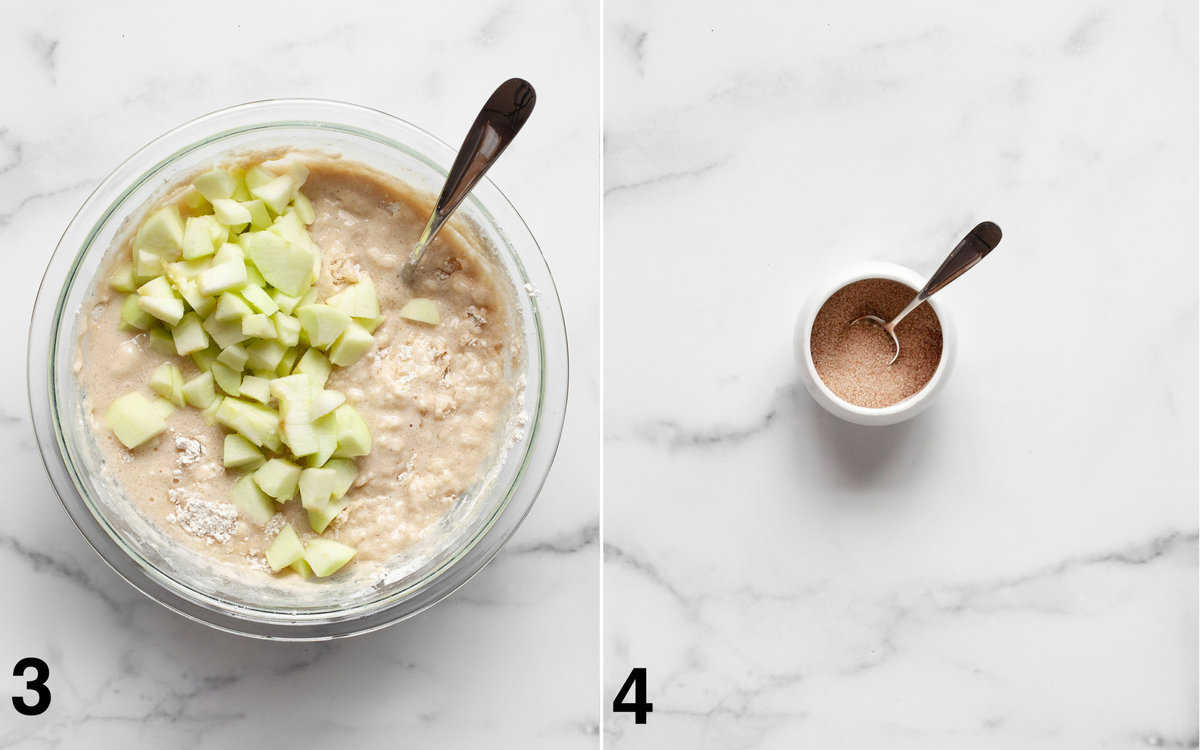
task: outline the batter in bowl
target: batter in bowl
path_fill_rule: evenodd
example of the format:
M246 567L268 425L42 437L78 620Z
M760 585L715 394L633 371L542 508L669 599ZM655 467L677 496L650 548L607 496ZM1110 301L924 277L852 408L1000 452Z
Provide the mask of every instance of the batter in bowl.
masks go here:
M522 384L514 379L521 363L513 287L492 254L455 230L441 233L410 283L403 282L399 269L426 222L428 200L405 184L364 165L324 156L274 153L241 160L242 167L268 159L267 166L302 160L309 172L302 189L314 212L307 231L321 252L321 271L313 288L322 300L369 276L377 293L380 315L371 349L353 364L333 370L325 387L341 393L366 421L372 437L370 453L356 458L357 474L345 499L346 505L321 536L356 548L355 565L381 563L407 548L485 478L502 451L508 433L521 421ZM222 466L222 443L228 430L207 422L198 409L182 408L171 413L164 432L131 450L121 443L105 423L105 410L121 395L141 389L164 361L176 362L186 380L201 373L191 358L161 352L148 334L120 326L123 295L101 281L90 304L75 368L85 393L86 412L105 460L105 468L141 512L179 541L219 562L271 572L263 553L286 523L305 540L314 537L299 501L285 502L263 527L247 520L229 498L241 473ZM396 314L412 298L432 299L441 315L435 326ZM112 266L130 258L131 236L112 250ZM167 201L181 199L177 189Z

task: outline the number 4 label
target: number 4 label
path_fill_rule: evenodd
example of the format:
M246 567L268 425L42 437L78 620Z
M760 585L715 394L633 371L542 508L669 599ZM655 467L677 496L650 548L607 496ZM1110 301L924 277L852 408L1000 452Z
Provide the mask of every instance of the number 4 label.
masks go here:
M629 675L612 702L612 712L617 713L626 712L635 714L635 724L647 724L647 714L653 711L653 704L647 701L646 668L639 667L632 669ZM633 698L632 702L627 701L631 688L633 692Z

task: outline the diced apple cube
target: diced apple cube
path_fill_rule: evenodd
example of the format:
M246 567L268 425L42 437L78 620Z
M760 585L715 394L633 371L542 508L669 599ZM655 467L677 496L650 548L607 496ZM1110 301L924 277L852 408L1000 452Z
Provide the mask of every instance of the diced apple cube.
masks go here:
M250 228L253 230L262 230L268 228L271 223L271 216L265 204L260 200L254 199L241 202L241 204L248 212L250 216Z
M244 181L248 189L252 190L275 179L276 175L269 172L260 165L256 165L249 168L244 176Z
M128 264L122 264L109 278L110 287L117 291L128 293L135 291L136 285L132 265Z
M208 316L204 322L204 329L222 350L246 340L246 336L242 333L240 318L223 322L216 320L215 313Z
M317 349L309 348L304 354L294 368L294 372L307 375L317 389L323 388L331 372L332 368L326 356Z
M234 504L246 519L259 526L264 526L275 515L275 507L273 502L256 484L249 475L240 479L235 483L231 493Z
M332 364L342 367L347 367L359 360L372 346L374 342L372 335L362 326L356 322L352 322L336 341L329 351L329 359Z
M244 370L248 360L249 355L245 348L240 344L235 344L222 350L216 358L218 362L235 371L240 372Z
M235 181L235 189L231 197L233 200L241 202L250 200L251 196L244 181L245 169L239 168L233 170L231 173Z
M268 316L259 313L246 316L242 318L242 331L246 336L262 339L274 339L276 336L276 330L274 324Z
M132 450L162 432L166 428L165 415L161 407L137 392L132 392L114 400L107 410L105 417L106 424L114 433L120 442Z
M194 312L189 312L183 316L172 332L177 355L183 356L204 349L208 346L208 337L204 330L199 316Z
M336 417L332 412L324 416L314 419L312 423L313 429L317 439L318 447L317 451L306 458L307 466L315 468L326 467L337 447L337 422Z
M249 466L259 466L265 459L262 453L249 441L239 434L229 434L224 437L223 450L223 465L227 468L237 468Z
M181 194L179 201L195 215L206 213L209 209L210 205L206 198L193 186L189 185Z
M301 472L298 486L300 492L302 507L311 508L318 504L323 504L328 502L332 499L338 484L338 475L334 470L322 468L306 468Z
M332 540L318 538L310 540L306 546L304 558L316 576L324 578L329 576L336 572L348 563L355 556L355 548Z
M242 435L257 446L265 446L278 445L279 418L277 413L269 408L228 396L222 402L215 415L217 422Z
M152 325L148 332L149 339L151 348L160 355L167 356L174 356L176 353L174 341L171 333L159 325Z
M206 295L215 295L240 286L246 283L247 277L246 267L243 261L235 260L218 264L201 274L199 278L199 290Z
M185 309L183 301L176 297L162 297L138 296L138 305L142 310L169 325L173 326L179 323L184 314Z
M353 460L345 458L338 458L328 461L324 467L335 472L337 479L334 489L333 499L340 499L348 493L357 476L357 467Z
M133 246L135 251L146 251L167 260L173 260L179 257L181 252L184 232L184 224L176 206L171 205L160 209L146 219L138 230Z
M252 196L261 200L276 214L283 213L292 196L296 183L290 175L283 175L273 179L269 182L250 188L250 192Z
M231 396L239 396L242 377L241 373L217 361L212 364L210 370L212 373L215 381L222 391Z
M263 404L267 404L271 397L269 385L271 381L252 375L247 375L242 378L240 386L240 394Z
M162 257L148 251L142 250L136 250L134 253L135 262L134 260L135 278L139 280L154 277L163 273L163 261Z
M213 265L238 261L245 261L246 257L244 249L239 245L233 242L223 242L220 246L213 258Z
M252 216L248 208L233 199L218 199L213 201L214 215L221 224L228 227L239 229L251 223Z
M266 560L273 571L277 572L303 559L304 547L298 535L290 524L285 524L265 552Z
M301 328L300 321L296 318L279 311L272 316L272 321L275 327L275 336L283 345L291 347L297 345Z
M218 423L216 416L226 397L217 394L210 405L203 408L200 414L206 423L210 425L214 425Z
M317 453L321 447L314 427L310 420L292 421L285 420L282 425L283 440L293 455L299 458Z
M180 408L185 404L182 391L183 381L182 375L178 367L169 363L163 363L151 375L149 382L150 388L164 398Z
M206 371L183 384L181 391L186 403L196 408L203 409L211 405L216 398L213 375Z
M213 228L217 223L213 216L206 216L191 217L186 220L182 246L182 258L189 260L202 258L212 255L216 250Z
M244 316L252 314L252 310L245 300L237 292L224 292L219 298L213 314L217 322L240 321Z
M327 303L355 318L374 320L379 318L379 309L375 287L370 277L364 275L358 283L349 286L328 298Z
M279 501L285 502L295 495L301 471L300 467L286 460L278 458L271 458L254 472L252 476L255 482L265 493Z
M344 404L333 411L337 420L338 438L338 447L334 454L337 457L350 458L367 454L371 451L372 441L369 429L365 421L355 408L349 404Z
M125 297L121 307L121 318L123 325L129 328L140 330L146 330L154 324L154 317L142 309L139 304L140 297L134 293Z
M332 412L346 401L345 397L342 393L332 390L322 390L313 398L311 410L312 416L314 420L324 416Z
M305 248L290 242L271 231L261 231L242 234L241 241L248 256L267 282L288 295L299 296L304 293L313 277L314 254Z
M440 314L436 302L430 299L422 298L412 298L400 310L398 315L403 318L435 326L440 323Z
M301 300L299 297L287 295L277 289L270 293L271 298L275 301L281 311L286 314L291 315Z
M305 508L307 514L310 527L315 533L323 533L337 516L347 507L348 503L328 500Z
M278 305L274 300L265 290L258 286L248 286L241 291L242 297L248 302L253 309L262 314L269 316L275 314L279 309Z
M192 184L210 203L214 203L218 199L229 199L234 193L238 183L230 172L220 169L213 169L195 178Z
M291 565L290 569L305 580L309 579L313 576L313 572L311 568L305 560L302 558Z
M312 346L321 348L325 348L332 344L351 323L350 317L343 312L328 305L320 304L310 304L298 308L296 314Z
M141 285L137 290L139 296L149 297L172 298L176 295L171 285L165 276L157 276Z
M274 372L278 366L287 348L279 342L274 340L257 340L246 347L249 357L248 364L253 370L265 372Z
M216 346L211 346L202 351L193 352L190 356L193 361L199 369L206 372L211 370L212 363L216 361L220 351Z

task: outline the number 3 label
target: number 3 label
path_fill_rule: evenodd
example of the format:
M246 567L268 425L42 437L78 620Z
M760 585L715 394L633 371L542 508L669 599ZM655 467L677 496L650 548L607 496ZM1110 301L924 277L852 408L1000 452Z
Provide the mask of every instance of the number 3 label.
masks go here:
M51 699L51 693L46 684L49 677L49 668L45 661L36 657L25 657L17 662L13 671L13 677L26 677L26 689L35 694L36 698L31 702L24 696L12 696L12 702L15 710L23 715L32 716L41 714L48 709ZM33 677L27 677L26 673L33 669Z

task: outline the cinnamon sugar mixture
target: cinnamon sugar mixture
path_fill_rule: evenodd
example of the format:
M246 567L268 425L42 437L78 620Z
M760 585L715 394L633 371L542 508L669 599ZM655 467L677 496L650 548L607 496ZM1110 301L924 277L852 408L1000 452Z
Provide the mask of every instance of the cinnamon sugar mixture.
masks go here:
M869 313L889 321L911 301L916 291L901 283L885 279L865 279L850 284L837 291L823 304L814 321L810 338L810 346L815 367L823 382L839 397L855 405L870 408L882 408L897 403L921 390L933 375L941 359L942 339L940 322L928 303L921 304L895 328L901 351L896 363L888 366L894 351L890 337L880 326L862 323L851 326L851 321Z

